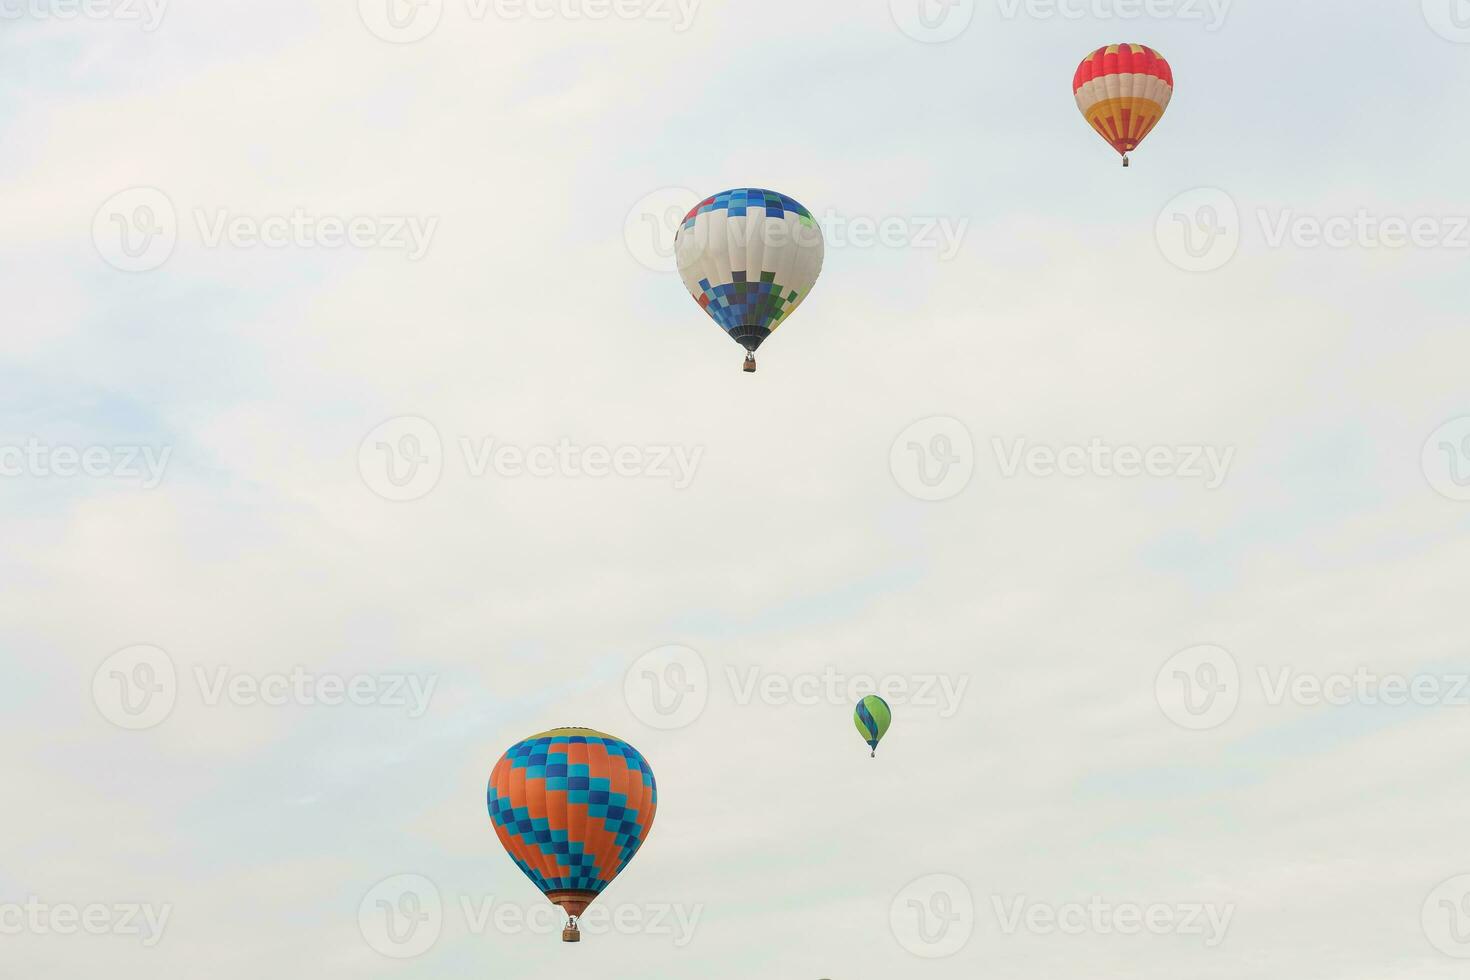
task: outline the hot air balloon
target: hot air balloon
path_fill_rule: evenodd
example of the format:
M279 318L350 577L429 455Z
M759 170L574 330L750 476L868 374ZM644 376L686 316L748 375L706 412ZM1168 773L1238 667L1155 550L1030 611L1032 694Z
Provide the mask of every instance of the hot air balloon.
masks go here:
M891 722L891 711L886 701L877 695L868 695L857 703L854 714L854 722L859 732L872 750L871 756L876 757L876 748L888 730Z
M820 227L807 209L785 194L757 188L738 188L709 197L688 213L675 237L675 255L682 280L689 292L714 322L746 350L744 371L756 371L755 351L806 298L823 268L824 242Z
M1106 46L1090 54L1083 60L1074 77L1074 96L1084 116L1104 139L1123 156L1123 166L1129 166L1128 153L1140 145L1162 117L1172 97L1173 78L1170 66L1159 53L1146 46L1126 43Z
M511 858L551 902L561 907L569 918L562 937L567 942L580 941L578 918L630 861L650 832L658 802L654 774L640 752L614 736L583 728L561 728L534 735L515 744L499 759L489 779L488 808L497 836Z

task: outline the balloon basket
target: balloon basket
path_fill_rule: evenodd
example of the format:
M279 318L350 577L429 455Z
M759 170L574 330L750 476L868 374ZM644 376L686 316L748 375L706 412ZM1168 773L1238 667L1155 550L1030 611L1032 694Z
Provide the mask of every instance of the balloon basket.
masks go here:
M1129 158L1126 154L1123 157L1122 166L1125 168L1131 167L1131 163Z
M753 355L747 354L744 364L743 369L745 373L755 373L757 370L757 363Z
M569 925L563 929L562 940L567 943L574 943L582 941L579 929L574 925Z

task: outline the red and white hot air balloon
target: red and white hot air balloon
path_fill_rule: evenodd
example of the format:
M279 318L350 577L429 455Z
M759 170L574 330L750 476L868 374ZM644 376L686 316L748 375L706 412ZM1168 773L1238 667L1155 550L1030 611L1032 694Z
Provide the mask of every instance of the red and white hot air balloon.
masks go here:
M1074 94L1080 110L1097 132L1123 156L1123 166L1129 166L1129 153L1140 145L1161 119L1172 97L1173 77L1169 64L1159 53L1143 45L1122 43L1105 46L1091 53L1083 60L1074 77Z

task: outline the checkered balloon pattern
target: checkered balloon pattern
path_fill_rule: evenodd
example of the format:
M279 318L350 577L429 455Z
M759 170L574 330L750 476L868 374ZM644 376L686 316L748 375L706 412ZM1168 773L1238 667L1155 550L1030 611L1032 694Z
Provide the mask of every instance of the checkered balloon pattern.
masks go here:
M694 299L719 326L749 351L753 351L801 305L820 274L824 256L824 243L820 227L807 209L786 195L764 189L742 188L722 192L699 203L685 218L675 237L675 252L681 278Z
M510 748L493 769L488 788L488 810L498 838L517 865L543 893L569 892L600 893L630 861L650 832L657 804L657 789L652 769L637 750L618 738L588 729L566 728L531 736Z

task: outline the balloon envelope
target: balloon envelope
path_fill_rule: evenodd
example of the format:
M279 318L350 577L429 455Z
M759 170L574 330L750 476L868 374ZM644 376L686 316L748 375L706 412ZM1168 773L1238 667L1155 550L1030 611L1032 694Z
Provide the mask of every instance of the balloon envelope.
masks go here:
M582 728L562 728L534 735L513 745L496 764L489 779L488 808L497 835L511 858L541 891L571 917L578 917L631 860L651 830L657 804L656 780L646 760L634 747L613 736Z
M1083 60L1074 77L1074 93L1079 108L1097 132L1124 157L1144 140L1161 119L1172 97L1173 77L1169 63L1153 49L1138 44L1114 44L1097 49Z
M879 743L886 733L891 723L891 711L886 701L879 696L869 695L857 703L854 714L854 722L859 732L870 747L874 757Z
M716 324L749 352L754 352L806 298L820 274L824 258L824 243L821 229L807 208L784 194L759 188L737 188L709 197L688 213L675 237L675 252L680 275L690 294Z

